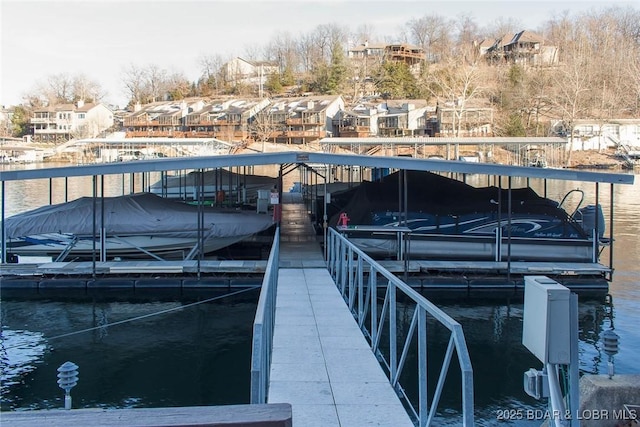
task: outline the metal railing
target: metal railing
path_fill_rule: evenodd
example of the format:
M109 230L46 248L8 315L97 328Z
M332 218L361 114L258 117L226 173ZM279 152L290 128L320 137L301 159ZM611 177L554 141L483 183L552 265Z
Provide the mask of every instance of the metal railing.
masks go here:
M253 331L251 365L251 404L258 404L267 403L269 376L271 361L276 302L276 297L279 263L280 228L277 227L267 264L258 303L253 326Z
M460 324L356 247L334 229L329 229L328 242L328 267L342 295L364 333L368 336L372 351L387 368L390 382L398 394L407 402L407 406L421 427L431 425L434 419L454 350L457 354L461 373L462 423L466 426L474 426L473 371L462 328ZM427 318L428 314L450 331L449 341L442 363L438 380L432 399L428 402L427 383ZM399 380L414 339L417 340L418 403L416 409L400 384ZM404 343L399 354L398 331L400 325L397 317L397 294L398 290L416 304ZM379 276L387 280L386 292L382 309L378 312L377 284ZM388 333L388 360L381 350L381 340L384 333ZM368 330L366 324L368 317L371 322ZM388 323L388 332L384 329Z

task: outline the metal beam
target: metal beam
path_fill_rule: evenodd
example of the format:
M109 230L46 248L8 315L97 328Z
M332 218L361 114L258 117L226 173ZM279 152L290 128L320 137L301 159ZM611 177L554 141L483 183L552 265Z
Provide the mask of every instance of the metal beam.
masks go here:
M355 165L367 167L384 167L398 169L456 173L497 175L502 176L565 180L619 184L633 184L635 177L631 174L589 172L578 170L528 167L458 161L438 160L344 154L335 154L297 151L289 152L246 154L145 160L113 163L26 170L0 171L0 181L8 181L62 177L118 174L125 173L158 172L171 170L213 168L237 166L282 164L293 163L345 165Z

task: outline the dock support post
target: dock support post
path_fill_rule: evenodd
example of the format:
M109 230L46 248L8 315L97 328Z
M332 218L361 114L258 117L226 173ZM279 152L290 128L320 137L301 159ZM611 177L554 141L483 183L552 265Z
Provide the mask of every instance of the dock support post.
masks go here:
M92 276L95 280L96 276L96 239L97 217L96 219L97 211L96 203L97 191L97 176L92 174L92 200L93 204L92 215L92 268Z
M610 184L610 216L609 223L610 221L609 228L610 226L609 233L610 238L609 249L609 267L610 271L608 274L608 278L610 282L612 279L613 270L614 248L614 241L613 237L614 221L614 184Z
M1 194L0 219L1 227L0 231L1 245L1 255L0 262L4 264L7 262L6 251L6 240L5 205L6 196L5 187L5 180L0 183L1 190L0 193Z

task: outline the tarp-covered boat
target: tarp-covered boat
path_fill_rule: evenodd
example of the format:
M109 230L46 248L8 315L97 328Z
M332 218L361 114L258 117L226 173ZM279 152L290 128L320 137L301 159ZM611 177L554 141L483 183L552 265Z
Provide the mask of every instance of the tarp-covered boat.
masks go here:
M578 209L570 216L556 201L539 196L531 187L511 189L511 212L508 204L509 190L492 187L477 188L459 181L428 172L407 171L406 217L404 210L404 201L398 195L404 193L404 183L399 183L400 173L391 174L376 182L364 182L357 188L332 196L332 202L341 204L330 208L334 213L328 224L332 226L339 225L341 213L349 218L347 227L339 227L353 242L372 255L383 257L395 256L399 250L396 230L405 229L403 237L407 238L408 251L412 259L500 260L557 261L596 262L599 246L593 244L594 229L598 229L599 243L603 243L604 221L601 210L591 206Z
M87 256L93 254L94 240L98 251L102 249L101 238L105 241L105 248L108 256L133 257L170 254L186 257L189 253L193 254L198 242L202 242L202 253L210 252L230 245L271 227L274 223L271 216L248 211L215 209L210 207L193 205L166 199L146 192L124 196L99 198L83 197L70 202L46 206L9 217L5 221L7 252L11 254L45 255L57 257L63 251L73 256Z

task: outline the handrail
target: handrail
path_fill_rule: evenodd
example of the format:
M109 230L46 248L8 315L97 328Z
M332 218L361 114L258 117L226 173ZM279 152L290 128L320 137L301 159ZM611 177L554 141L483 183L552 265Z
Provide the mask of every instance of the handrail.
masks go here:
M399 395L406 401L408 407L421 427L431 425L438 405L454 349L457 353L462 379L462 425L467 426L474 426L473 370L461 325L432 303L367 255L334 229L330 227L328 238L328 268L350 309L364 333L368 336L372 350L386 366L391 384ZM434 395L429 403L427 394L427 315L431 316L451 332ZM418 409L414 407L399 382L411 344L414 339L417 339L418 357ZM415 303L415 308L405 341L399 353L398 332L398 323L396 307L396 297L398 289ZM387 280L386 293L382 309L378 311L377 290L378 275ZM380 346L386 322L388 323L389 347L387 360ZM365 324L366 319L370 314L370 331ZM365 274L369 275L365 285Z
M258 404L267 403L269 376L273 339L273 333L275 317L276 298L279 263L280 228L277 227L267 264L253 324L253 331L251 365L251 404Z
M568 192L565 195L558 205L557 208L562 208L564 203L567 199L570 194L574 192L580 193L581 197L577 205L574 210L569 216L569 218L574 219L574 216L579 209L584 200L584 193L585 192L580 189L573 189Z

